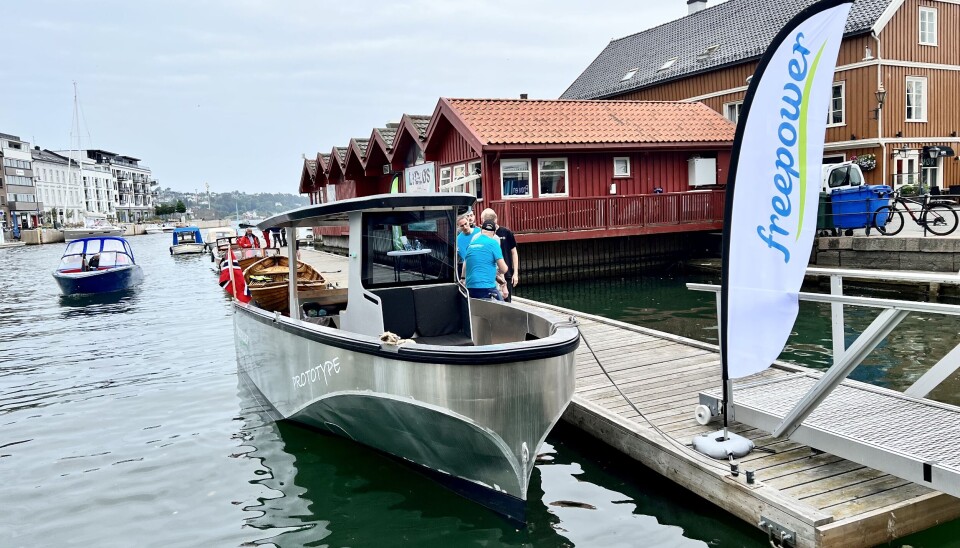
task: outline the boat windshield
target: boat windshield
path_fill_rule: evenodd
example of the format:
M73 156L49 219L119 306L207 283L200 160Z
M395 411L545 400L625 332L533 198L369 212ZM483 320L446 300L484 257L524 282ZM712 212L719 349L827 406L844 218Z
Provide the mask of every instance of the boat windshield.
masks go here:
M376 287L449 283L454 281L454 210L371 212L363 214L363 259L361 281L364 287Z
M133 264L132 251L126 242L118 239L93 239L72 241L68 244L61 259L58 271L64 271L83 270L93 257L97 256L98 267L102 269Z

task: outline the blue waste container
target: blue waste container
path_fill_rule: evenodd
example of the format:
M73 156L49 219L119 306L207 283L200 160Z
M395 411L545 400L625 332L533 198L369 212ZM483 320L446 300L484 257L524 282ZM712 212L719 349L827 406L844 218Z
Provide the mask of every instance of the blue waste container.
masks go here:
M872 226L874 220L873 216L877 209L890 203L891 189L888 185L862 185L858 187L837 190L831 196L832 209L836 228L841 229L857 229ZM877 223L884 223L886 219L878 219Z

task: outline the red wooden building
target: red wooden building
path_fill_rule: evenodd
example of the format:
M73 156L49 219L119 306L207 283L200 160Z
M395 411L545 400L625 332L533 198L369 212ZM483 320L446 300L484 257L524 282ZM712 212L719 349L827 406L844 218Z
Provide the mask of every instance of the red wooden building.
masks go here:
M720 229L722 222L723 190L735 128L732 123L700 103L625 101L585 101L462 99L440 99L432 117L404 115L398 123L374 129L368 139L352 139L347 147L334 147L329 155L318 154L316 160L305 160L299 191L310 196L312 204L390 191L395 177L402 192L464 191L478 196L477 210L489 207L497 211L502 225L513 228L520 242L552 241Z
M440 99L427 132L425 159L436 163L438 189L476 193L479 208L494 208L502 224L514 230L520 242L546 241L720 229L722 223L723 189L717 182L725 182L735 128L732 123L702 104L674 102Z

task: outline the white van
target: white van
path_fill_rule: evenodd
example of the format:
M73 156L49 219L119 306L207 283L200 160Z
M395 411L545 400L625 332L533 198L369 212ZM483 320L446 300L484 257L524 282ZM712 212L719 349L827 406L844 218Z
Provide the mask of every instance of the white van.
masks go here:
M312 244L314 240L313 229L312 227L298 227L296 230L297 237L297 241L306 244Z
M822 166L822 182L821 191L831 193L841 189L847 189L865 184L865 180L861 168L857 164L848 161L846 162L831 164L826 164Z

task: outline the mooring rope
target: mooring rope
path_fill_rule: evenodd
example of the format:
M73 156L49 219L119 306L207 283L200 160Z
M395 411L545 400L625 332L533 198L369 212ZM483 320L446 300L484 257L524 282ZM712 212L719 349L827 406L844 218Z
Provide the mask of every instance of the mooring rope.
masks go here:
M717 470L722 471L724 475L730 473L730 468L719 466L716 462L707 458L700 453L692 449L688 446L673 438L662 430L640 410L620 388L597 356L582 330L580 330L580 335L586 346L604 374L620 395L629 405L644 421L667 441L675 447L691 456L702 463ZM571 325L579 328L579 323L577 319L571 316L569 321Z

